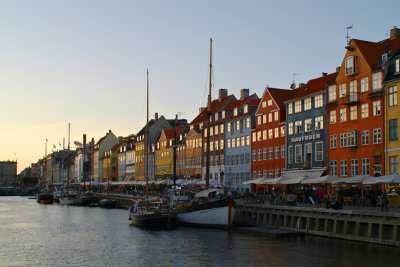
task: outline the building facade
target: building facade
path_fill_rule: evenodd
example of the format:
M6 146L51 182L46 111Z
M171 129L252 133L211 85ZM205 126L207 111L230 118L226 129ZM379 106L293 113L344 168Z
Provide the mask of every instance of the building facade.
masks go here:
M17 161L0 161L0 186L16 186L17 184Z

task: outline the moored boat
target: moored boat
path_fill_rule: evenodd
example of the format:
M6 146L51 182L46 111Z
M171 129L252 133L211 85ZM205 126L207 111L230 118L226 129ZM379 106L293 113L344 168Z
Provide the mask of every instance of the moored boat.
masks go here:
M38 194L36 197L37 203L44 204L53 204L54 197L53 194L47 193L41 193L43 194Z
M108 198L106 199L101 199L98 203L98 205L102 208L112 209L117 208L117 202L113 199Z
M171 229L176 227L176 214L172 212L164 206L165 203L160 199L145 200L141 199L139 200L134 200L129 210L129 219L132 225L147 228L167 229Z

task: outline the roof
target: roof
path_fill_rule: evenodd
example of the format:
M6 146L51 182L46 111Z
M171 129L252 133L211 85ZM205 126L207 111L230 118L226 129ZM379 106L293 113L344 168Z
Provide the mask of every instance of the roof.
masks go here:
M164 129L164 132L167 139L173 139L174 137L174 133L176 133L177 138L182 131L183 131L184 127L183 125L179 125L179 126L169 129Z
M248 103L255 99L259 99L258 98L256 94L253 94L249 96L244 98L245 99L240 99L232 102L225 107L224 109L227 110L233 110L235 108L243 106Z
M395 65L395 61L400 58L400 49L395 53L394 53L388 61L387 70L386 77L385 75L384 82L388 82L399 79L400 77L400 73L396 73Z
M292 100L300 98L320 92L325 90L328 85L335 81L336 77L338 73L336 72L330 74L313 79L308 81L308 83L291 91L289 100Z
M268 87L267 86L266 91L268 91L272 98L278 106L280 110L284 110L285 108L284 102L288 100L291 96L292 90L290 89L271 88L270 88Z
M211 105L211 112L215 113L216 112L220 111L228 101L232 99L237 99L233 96L235 95L229 95L220 100L218 99L216 99L212 100ZM199 123L204 122L207 120L207 110L205 107L192 121L190 124L195 124Z

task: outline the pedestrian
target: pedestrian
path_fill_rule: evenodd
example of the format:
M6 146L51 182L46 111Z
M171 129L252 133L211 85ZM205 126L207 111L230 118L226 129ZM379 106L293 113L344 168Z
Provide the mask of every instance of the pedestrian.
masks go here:
M387 194L385 191L383 191L380 198L381 204L380 202L381 206L381 209L382 213L385 207L385 211L388 212L388 202L389 202Z

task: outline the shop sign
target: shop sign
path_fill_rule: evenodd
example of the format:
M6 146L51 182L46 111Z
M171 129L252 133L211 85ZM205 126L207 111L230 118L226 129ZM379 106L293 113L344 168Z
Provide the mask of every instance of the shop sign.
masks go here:
M317 139L320 139L320 134L318 133L316 134L308 135L304 136L296 137L291 138L291 142L293 143L298 142L309 141Z

